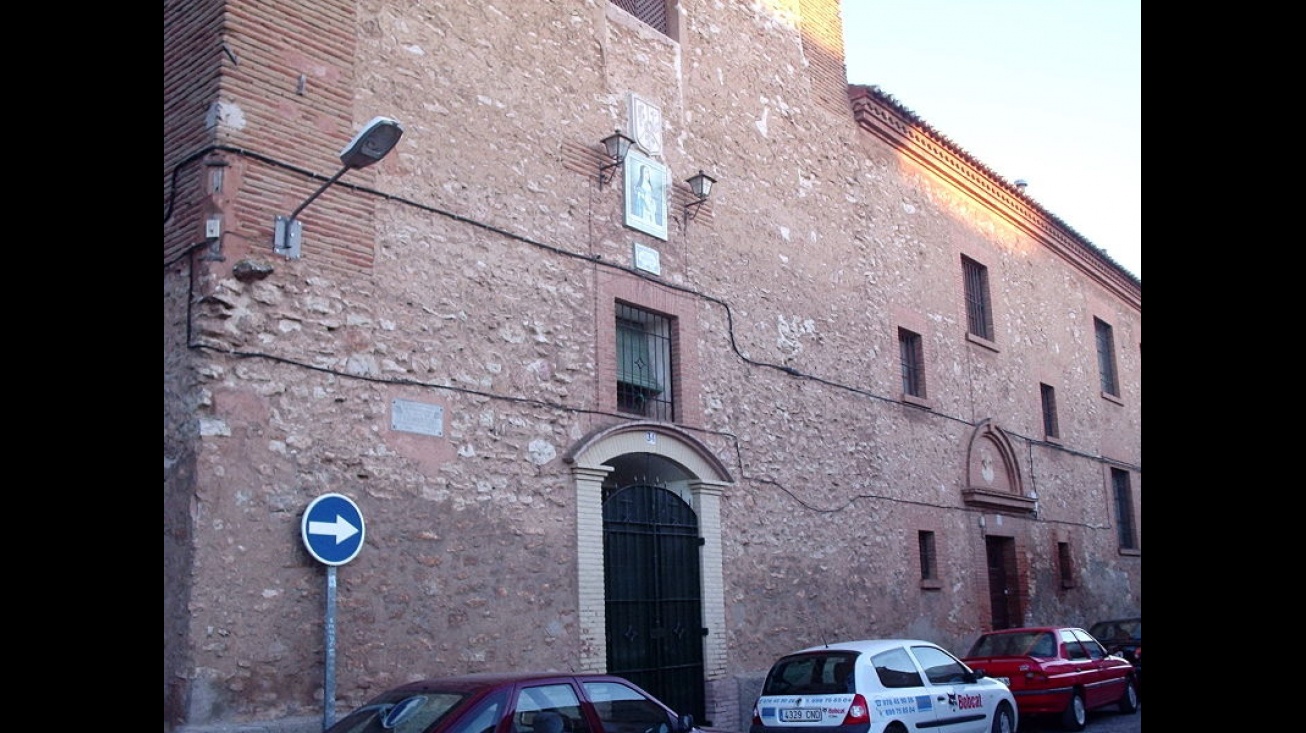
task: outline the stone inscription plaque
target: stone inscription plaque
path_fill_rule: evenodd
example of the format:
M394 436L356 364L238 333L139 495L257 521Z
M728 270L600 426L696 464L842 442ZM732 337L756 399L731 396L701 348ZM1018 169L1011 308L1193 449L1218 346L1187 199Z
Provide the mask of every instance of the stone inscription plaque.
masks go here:
M395 399L392 403L392 429L402 431L423 434L438 437L443 437L443 407L438 405L399 399Z

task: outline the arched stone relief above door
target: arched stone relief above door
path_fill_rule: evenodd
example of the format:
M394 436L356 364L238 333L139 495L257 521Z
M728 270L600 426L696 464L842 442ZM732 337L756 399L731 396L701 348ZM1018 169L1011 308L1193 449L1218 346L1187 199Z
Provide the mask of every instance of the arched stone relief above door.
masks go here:
M1036 498L1028 496L1024 490L1022 477L1014 448L1009 437L988 418L977 425L970 438L966 453L966 482L961 494L967 505L994 510L1021 513L1031 513L1035 510Z

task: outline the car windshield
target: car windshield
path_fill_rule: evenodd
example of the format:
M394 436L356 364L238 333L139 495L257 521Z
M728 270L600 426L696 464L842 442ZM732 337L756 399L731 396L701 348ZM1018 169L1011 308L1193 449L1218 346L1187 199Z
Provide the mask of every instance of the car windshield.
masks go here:
M1026 656L1051 657L1056 655L1056 644L1051 632L1023 632L992 634L982 635L975 643L966 657L976 657Z
M792 656L780 660L773 666L764 683L762 695L807 695L851 692L854 688L853 664L858 653L832 651L828 652Z
M398 733L420 733L459 705L466 695L457 693L423 692L419 693L392 691L353 711L347 716L330 727L329 733L384 733L391 731Z

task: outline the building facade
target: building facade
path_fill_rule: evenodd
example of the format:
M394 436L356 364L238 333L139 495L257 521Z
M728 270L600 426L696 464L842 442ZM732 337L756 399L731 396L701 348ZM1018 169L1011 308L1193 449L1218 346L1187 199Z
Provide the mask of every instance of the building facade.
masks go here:
M341 711L400 681L450 673L529 668L622 673L701 722L743 731L759 681L774 656L825 640L893 636L928 638L961 653L980 630L1029 623L1077 623L1141 612L1141 281L886 93L845 78L838 0L614 2L610 1L198 0L164 5L165 731L320 730L325 694ZM355 559L327 567L306 548L304 510L325 493L348 496L366 517L365 539ZM373 166L343 169L338 152L376 116L399 121L397 146ZM627 159L613 161L603 142L617 131L635 143ZM686 182L701 171L717 181L703 199Z

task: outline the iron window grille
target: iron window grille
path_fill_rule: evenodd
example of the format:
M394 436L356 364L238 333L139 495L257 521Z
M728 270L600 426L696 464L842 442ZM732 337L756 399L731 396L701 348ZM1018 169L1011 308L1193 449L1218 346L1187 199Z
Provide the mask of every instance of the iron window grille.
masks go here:
M962 255L962 260L968 329L969 333L986 340L993 341L993 324L987 267Z
M1045 437L1059 438L1059 429L1055 394L1055 390L1052 386L1045 384L1040 384L1043 423Z
M921 580L934 580L938 578L935 539L935 533L931 531L918 531L918 538L921 572Z
M671 361L672 321L667 317L622 303L616 303L617 404L620 411L664 421L675 421L673 380L673 366Z
M1117 523L1119 545L1121 549L1137 549L1135 523L1134 518L1132 494L1128 471L1121 469L1111 468L1111 475Z
M926 398L926 392L924 366L923 341L921 335L900 327L898 331L902 379L902 390L905 395L921 398Z
M1094 318L1097 354L1101 379L1101 388L1104 393L1114 396L1119 396L1119 392L1112 327L1100 319Z
M614 4L665 35L669 35L669 8L672 4L671 0L610 0Z

